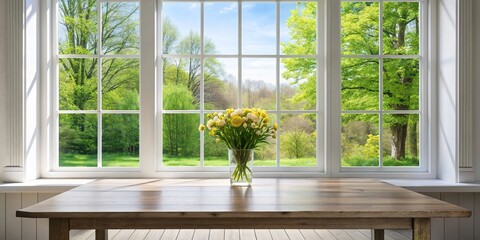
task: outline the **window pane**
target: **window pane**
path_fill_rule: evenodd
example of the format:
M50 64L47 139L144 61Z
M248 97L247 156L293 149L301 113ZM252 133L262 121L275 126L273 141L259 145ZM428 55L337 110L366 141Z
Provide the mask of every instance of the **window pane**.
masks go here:
M228 147L225 143L221 142L215 142L216 138L209 135L209 131L207 128L204 132L204 166L229 166L228 155ZM204 126L208 120L206 117L207 114L205 114L204 122Z
M109 2L102 4L102 45L104 54L139 54L140 38L140 2Z
M419 115L413 114L408 115L406 114L386 114L384 117L383 150L384 166L419 166L419 149L420 145L419 136L420 131L419 126Z
M342 54L347 55L363 54L364 55L376 55L379 51L378 45L379 37L379 31L378 27L379 23L379 4L372 2L341 2L341 22Z
M186 2L182 3L166 2L162 2L162 8L163 14L162 19L163 35L162 33L163 45L163 53L168 54L201 54L200 27L200 3Z
M252 108L250 107L272 110L276 110L276 59L264 58L259 58L255 59L251 58L244 58L242 66L242 106Z
M277 148L276 139L269 137L267 140L268 144L259 145L254 151L254 166L277 166L276 159L277 159L276 148ZM270 120L270 124L277 123L277 116L275 113L271 112L267 112L267 114Z
M93 114L59 114L59 167L97 167L97 115Z
M298 2L294 3L280 3L280 31L281 53L288 55L316 55L316 12L316 2Z
M205 109L210 110L224 110L228 108L236 108L238 105L238 59L234 58L205 58L204 63L205 63L204 76Z
M387 54L415 55L419 53L419 39L420 33L419 10L419 2L384 2L383 17L383 31L384 53Z
M199 138L200 134L198 128L200 122L199 115L193 114L163 114L163 166L200 166L200 152L199 147L200 143Z
M81 1L59 0L58 3L58 48L60 54L96 54L98 45L97 32L98 23L97 8L97 1Z
M165 58L163 62L163 109L168 110L188 110L199 109L200 101L200 79L201 69L200 71L201 63L199 58L174 58L176 59Z
M102 166L107 167L139 167L139 114L104 114L102 117Z
M317 64L316 59L312 58L285 58L280 60L281 61L280 68L281 73L280 86L280 106L282 110L315 110L316 106L316 70Z
M379 133L379 118L377 114L342 114L342 132L341 136L342 152L341 151L342 156L341 167L367 166L379 166L379 146L380 142Z
M363 59L343 58L341 64L342 81L341 84L342 89L341 96L341 106L342 110L378 110L379 102L379 60L367 58Z
M265 54L276 54L276 3L242 2L242 32L243 46L242 50L243 54L254 54L258 55Z
M383 94L384 101L383 106L385 110L419 110L419 61L416 59L384 59L384 90Z
M59 61L59 110L92 110L97 109L97 59L83 58L61 58Z
M204 24L205 38L204 42L205 50L204 50L206 54L238 54L238 2L220 3L205 2L204 7Z
M103 109L112 110L139 110L139 59L128 59L111 58L103 60L102 71L103 78L102 79L102 101Z
M281 151L280 156L280 165L283 166L302 167L307 166L316 166L316 130L315 124L316 118L314 114L285 114L281 116L280 129L280 147Z

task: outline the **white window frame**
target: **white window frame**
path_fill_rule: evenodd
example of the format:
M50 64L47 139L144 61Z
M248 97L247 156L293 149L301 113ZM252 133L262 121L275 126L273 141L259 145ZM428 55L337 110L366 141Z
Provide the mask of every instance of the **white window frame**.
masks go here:
M436 161L431 160L434 149L432 142L433 128L435 123L431 116L435 113L434 91L435 87L431 72L434 67L435 55L431 50L436 46L431 37L435 31L431 3L436 0L405 0L409 1L420 1L422 7L421 78L421 127L421 167L412 169L408 168L401 168L389 170L355 169L341 169L341 147L340 134L341 130L340 103L340 0L317 0L317 23L317 43L317 105L315 110L311 111L317 114L317 167L255 167L255 177L397 177L436 178ZM48 81L42 81L42 102L48 104L42 104L42 125L46 128L43 139L47 139L42 156L41 176L49 178L65 178L74 177L87 178L106 177L111 178L134 177L228 177L228 167L161 167L162 151L162 126L161 115L170 111L162 111L162 68L161 21L162 0L151 1L139 0L140 4L141 33L140 84L141 99L140 116L140 168L58 168L58 158L53 158L58 152L58 133L52 117L55 113L53 104L57 96L52 83L57 79L57 60L53 50L42 52L42 61ZM42 1L42 19L42 45L47 49L55 49L57 44L56 27L57 22L55 8L56 0ZM235 0L200 0L202 7L205 2L238 2ZM239 50L241 49L241 10L239 6ZM304 113L304 111L274 111L277 116L284 113ZM298 2L281 0L265 0L257 2ZM205 112L214 112L200 109L196 114L200 114L201 122ZM278 46L277 53L269 57L280 59ZM277 165L279 160L279 143L277 139ZM279 61L277 61L277 83L279 80ZM227 56L233 58L242 56L239 54ZM245 55L241 57L267 57ZM228 55L208 56L211 57L225 57ZM255 1L253 0L244 0L238 3ZM277 6L277 22L279 17L279 10ZM277 110L279 104L277 90ZM241 67L238 76L241 80ZM186 0L175 0L185 2L193 2ZM201 34L203 42L203 23ZM197 56L203 59L207 55ZM98 0L103 2L115 0ZM277 47L280 40L277 36Z
M333 143L331 147L332 158L332 162L331 166L332 176L350 176L354 177L358 176L379 177L397 177L414 176L418 178L431 178L436 176L435 161L432 161L432 130L434 126L432 117L435 102L431 93L435 86L431 76L433 61L432 50L435 45L432 41L432 29L435 23L430 15L432 14L430 2L435 0L402 0L398 1L392 0L341 0L339 1L334 1L333 14L332 22L331 26L335 26L330 29L332 36L332 63L332 78L337 80L333 82L332 93L332 131ZM418 167L384 167L382 163L383 156L380 149L379 160L380 167L341 167L341 113L379 114L379 128L381 125L382 115L386 113L395 113L418 114L420 118L420 162ZM418 55L383 55L383 5L379 4L379 54L375 56L365 55L341 55L341 23L340 25L341 18L340 14L341 2L375 2L380 3L387 2L418 2L420 7L420 47ZM379 95L379 110L341 110L341 58L356 58L360 57L367 58L383 59L387 58L392 59L418 59L420 67L419 95L420 93L419 110L415 110L397 111L383 110L382 102L383 94L383 74L379 74ZM382 138L382 128L380 128L380 138ZM380 61L380 70L384 61Z
M221 0L205 0L201 1L189 0L180 1L176 0L165 0L160 2L160 10L163 2L173 2L200 3L200 21L201 51L201 55L169 54L164 54L160 51L159 64L159 92L158 90L159 122L156 124L161 128L163 114L200 114L200 123L204 123L204 114L224 111L224 109L210 110L204 110L203 67L204 58L209 58L234 59L238 61L237 67L238 85L238 106L232 106L235 108L241 108L242 104L241 92L242 86L242 60L255 58L276 59L276 110L267 109L268 113L276 116L277 122L279 121L281 114L316 114L316 127L315 129L317 136L324 136L324 80L323 76L325 71L323 58L324 54L325 23L322 18L325 12L325 4L324 0L303 0L289 1L281 0L277 1L273 0L255 1ZM162 105L162 94L163 78L161 68L163 65L163 58L195 58L200 59L201 64L200 85L200 110L163 110ZM316 19L317 23L317 53L314 55L289 55L281 54L280 45L280 7L282 3L291 3L293 2L316 2L317 8L317 14ZM283 58L315 58L317 62L317 75L316 110L280 110L280 60ZM276 54L263 54L259 55L243 54L242 49L242 4L246 2L260 2L275 3L276 9ZM204 4L210 2L233 3L237 3L238 15L237 27L238 54L204 54L203 50L204 30ZM266 167L254 167L254 173L263 172L292 172L309 174L314 173L324 173L325 166L324 155L324 137L317 137L316 142L316 160L317 165L313 167L284 167L280 166L280 145L281 125L276 137L276 166ZM212 172L228 172L228 167L224 167L204 166L204 137L207 137L203 131L200 135L200 166L196 167L163 167L162 164L161 138L158 145L158 160L157 171L162 172L180 172L189 171ZM162 45L161 40L161 35L158 36L160 50ZM162 33L161 24L158 24L159 28L158 33Z

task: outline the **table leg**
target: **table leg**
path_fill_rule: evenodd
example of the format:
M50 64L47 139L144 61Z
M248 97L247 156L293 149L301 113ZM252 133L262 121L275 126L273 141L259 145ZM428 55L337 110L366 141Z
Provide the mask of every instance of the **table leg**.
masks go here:
M429 218L416 218L414 219L413 220L413 240L430 240L431 238L431 219Z
M372 238L370 239L377 240L384 240L384 229L375 229L373 230L372 231Z
M61 218L52 218L54 219L49 219L49 239L52 240L68 240L69 238L69 234L70 228L69 219Z
M95 232L95 239L98 240L107 240L108 238L108 230L106 229L96 229Z

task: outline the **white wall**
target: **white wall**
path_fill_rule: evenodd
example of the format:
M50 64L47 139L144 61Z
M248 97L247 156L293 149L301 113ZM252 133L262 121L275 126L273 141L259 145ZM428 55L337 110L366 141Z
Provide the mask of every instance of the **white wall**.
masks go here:
M473 116L473 128L474 133L473 138L473 152L474 166L476 169L476 180L480 182L480 14L478 14L480 11L480 1L476 0L477 1L473 1L473 34L473 39L472 43L474 49L473 60L473 110L472 108Z
M7 116L7 94L6 69L6 14L5 10L6 6L5 1L0 0L0 166L3 167L5 162L7 161L6 158L9 155L7 151L8 149L6 140L7 138L6 116ZM3 172L0 168L0 183L1 181Z
M457 106L456 97L457 88L456 83L457 74L456 69L456 47L457 43L456 38L456 29L457 19L456 6L457 0L438 0L438 25L437 40L438 58L437 91L438 121L437 136L438 138L437 143L438 177L443 180L451 182L455 182L457 178L456 171L456 158L457 154L456 143L456 110Z

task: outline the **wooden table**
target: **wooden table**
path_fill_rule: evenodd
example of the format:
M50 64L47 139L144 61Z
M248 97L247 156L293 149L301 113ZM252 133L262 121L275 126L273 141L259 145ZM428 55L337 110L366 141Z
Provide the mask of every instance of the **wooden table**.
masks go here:
M210 229L214 228L229 229L285 229L315 229L319 228L334 229L374 229L375 239L383 239L384 229L413 229L413 239L430 239L430 218L468 217L472 214L469 210L401 188L377 180L367 179L254 179L253 188L230 187L228 180L212 179L168 179L164 180L152 179L103 179L86 184L29 207L17 211L17 217L38 218L49 218L50 240L69 239L69 229L96 229L96 239L107 239L107 229Z

